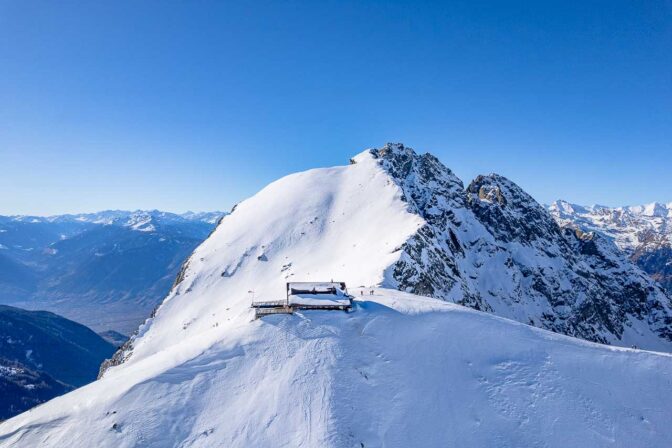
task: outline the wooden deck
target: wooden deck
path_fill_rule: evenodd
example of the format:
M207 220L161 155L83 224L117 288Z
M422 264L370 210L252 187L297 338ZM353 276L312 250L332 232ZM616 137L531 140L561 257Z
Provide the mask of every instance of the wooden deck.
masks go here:
M277 301L264 301L252 302L251 307L255 309L255 318L259 318L264 316L278 314L292 314L296 310L329 310L333 311L335 310L348 312L352 309L352 305L296 305L288 306L285 300L281 300Z
M278 314L293 314L293 308L284 306L286 307L277 307L255 308L255 318L259 318L264 316Z
M269 308L282 307L287 305L287 301L285 300L277 300L275 301L262 301L252 302L251 308Z

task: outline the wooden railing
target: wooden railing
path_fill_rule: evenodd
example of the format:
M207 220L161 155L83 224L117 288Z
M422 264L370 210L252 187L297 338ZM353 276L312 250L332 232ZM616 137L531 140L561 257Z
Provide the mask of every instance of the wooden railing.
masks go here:
M251 307L256 308L265 308L282 307L287 305L287 304L286 300L278 300L274 301L262 301L252 302Z
M290 307L277 307L275 308L255 308L255 318L257 318L268 315L279 314L292 314L294 310Z

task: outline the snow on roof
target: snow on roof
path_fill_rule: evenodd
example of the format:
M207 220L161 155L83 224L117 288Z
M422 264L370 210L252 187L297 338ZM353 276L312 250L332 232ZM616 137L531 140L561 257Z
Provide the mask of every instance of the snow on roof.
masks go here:
M290 289L311 291L314 290L322 292L325 292L333 288L344 291L345 287L345 282L287 282L287 290L290 291Z
M345 291L346 287L344 282L287 282L288 305L295 305L332 306L345 306L350 305L350 298Z

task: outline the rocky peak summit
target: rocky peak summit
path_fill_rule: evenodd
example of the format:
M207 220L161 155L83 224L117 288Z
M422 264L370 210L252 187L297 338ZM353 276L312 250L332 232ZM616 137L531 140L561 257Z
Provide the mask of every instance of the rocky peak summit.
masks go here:
M425 223L401 247L399 259L390 269L396 288L416 294L434 297L494 313L555 331L603 343L646 345L652 342L645 333L654 331L655 346L662 347L672 343L671 328L672 314L669 297L647 275L626 259L614 244L600 235L562 228L548 211L515 183L498 174L477 176L465 189L461 180L435 157L429 154L419 155L403 144L387 144L383 148L369 150L368 154L386 171L401 190L409 211L422 217ZM642 331L642 324L650 329Z

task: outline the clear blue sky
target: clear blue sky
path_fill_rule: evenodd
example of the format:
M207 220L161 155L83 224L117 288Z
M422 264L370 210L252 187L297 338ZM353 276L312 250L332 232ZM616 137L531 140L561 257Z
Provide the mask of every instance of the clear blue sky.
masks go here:
M282 175L314 167L346 164L349 157L368 147L399 140L421 152L433 152L467 183L479 173L498 172L517 182L541 202L561 198L580 203L615 205L672 200L672 2L666 1L331 2L85 1L43 1L0 1L0 214L50 214L116 208L157 208L171 211L225 209Z

